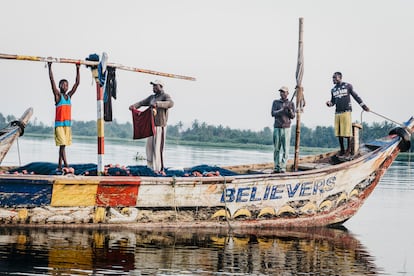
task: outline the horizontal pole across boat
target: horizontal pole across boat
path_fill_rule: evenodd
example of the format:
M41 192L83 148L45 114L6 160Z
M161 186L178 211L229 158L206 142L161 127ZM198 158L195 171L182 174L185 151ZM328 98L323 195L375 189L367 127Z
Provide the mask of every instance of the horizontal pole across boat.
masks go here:
M99 63L99 61L93 61L77 59L50 57L33 56L25 55L17 55L0 53L0 59L19 60L31 61L48 62L61 63L76 64L80 64L90 66L97 66ZM138 68L115 63L107 63L107 67L113 67L122 70L135 72L148 74L161 76L166 77L187 80L194 81L197 79L189 76L160 72L152 70Z

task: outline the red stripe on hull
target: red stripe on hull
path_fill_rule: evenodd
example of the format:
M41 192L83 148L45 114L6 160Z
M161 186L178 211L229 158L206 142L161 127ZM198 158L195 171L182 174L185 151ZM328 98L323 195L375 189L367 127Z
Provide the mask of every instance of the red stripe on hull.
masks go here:
M97 206L114 207L119 207L136 206L137 199L138 195L138 186L140 185L141 181L140 177L134 177L132 180L131 177L126 178L120 177L115 177L100 181L97 192L96 203Z

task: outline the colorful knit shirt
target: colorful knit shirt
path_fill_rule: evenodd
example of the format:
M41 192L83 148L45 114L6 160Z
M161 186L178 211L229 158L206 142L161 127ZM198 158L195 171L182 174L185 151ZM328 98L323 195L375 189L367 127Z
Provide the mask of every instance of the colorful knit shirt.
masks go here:
M69 98L65 99L64 94L61 94L61 98L59 102L56 104L55 123L55 127L64 126L71 126L71 100L69 96L66 96Z

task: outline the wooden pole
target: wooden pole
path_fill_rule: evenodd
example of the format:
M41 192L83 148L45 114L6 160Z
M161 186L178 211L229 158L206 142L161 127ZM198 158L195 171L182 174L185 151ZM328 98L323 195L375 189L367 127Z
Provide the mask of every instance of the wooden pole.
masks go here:
M0 59L22 60L31 61L47 62L62 63L77 64L81 64L91 66L96 66L100 63L97 61L91 61L76 59L61 58L51 57L31 56L23 55L15 55L0 53ZM135 72L148 74L155 75L172 78L195 81L196 79L193 77L168 73L166 73L150 70L127 66L120 64L112 63L108 63L107 66L116 68L122 70Z
M300 141L301 115L303 108L305 104L304 100L302 82L304 70L303 44L303 18L299 18L299 36L298 51L298 55L296 75L296 81L297 83L295 91L296 99L296 133L295 144L294 167L294 171L298 170L299 151L300 145Z
M106 84L107 78L107 65L108 55L104 52L99 63L98 67L92 67L92 73L95 78L96 83L97 99L97 159L97 175L104 175L104 114L104 92ZM103 78L103 84L101 82Z
M97 174L99 175L103 175L104 169L104 129L103 108L103 89L101 85L100 84L98 79L96 79L97 102L97 157Z
M298 171L298 166L300 143L301 122L301 115L302 111L301 111L297 108L296 117L296 123L295 144L294 163L294 171ZM297 107L300 106L300 104L298 100L299 99L298 95L301 94L303 95L302 89L304 88L300 87L297 87L297 96L296 105Z

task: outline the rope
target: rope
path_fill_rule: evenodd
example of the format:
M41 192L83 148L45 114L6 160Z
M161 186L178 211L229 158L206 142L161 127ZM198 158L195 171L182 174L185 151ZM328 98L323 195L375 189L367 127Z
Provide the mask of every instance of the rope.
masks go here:
M371 110L367 112L370 112L380 117L397 125L405 129L410 135L412 134L412 130L411 130L405 125L401 123L396 122L396 121L389 118L385 116ZM362 110L361 113L360 118L361 116L361 125L363 122L362 117L364 110ZM362 132L361 131L360 139L361 141L362 136Z
M382 117L382 118L391 122L404 128L406 128L406 126L391 119L386 117L385 116L375 112L371 110L368 112L370 112L380 117ZM362 117L362 114L361 115Z
M224 179L223 185L224 189L223 192L223 196L225 207L225 218L227 223L229 227L229 232L233 231L232 230L232 227L228 218L227 213L226 195L227 188L226 185L226 179L224 175L223 177L223 181Z
M363 127L360 131L359 140L360 145L362 142L362 140L364 128ZM363 125L363 116L364 110L362 110L360 116L361 125Z
M173 181L172 183L174 195L174 205L175 217L175 221L178 222L178 212L176 198L176 188L175 190L176 184L176 179L174 175L173 177Z
M21 158L20 151L19 142L19 138L15 139L17 140L17 146L18 156L19 162L19 166L21 166Z

